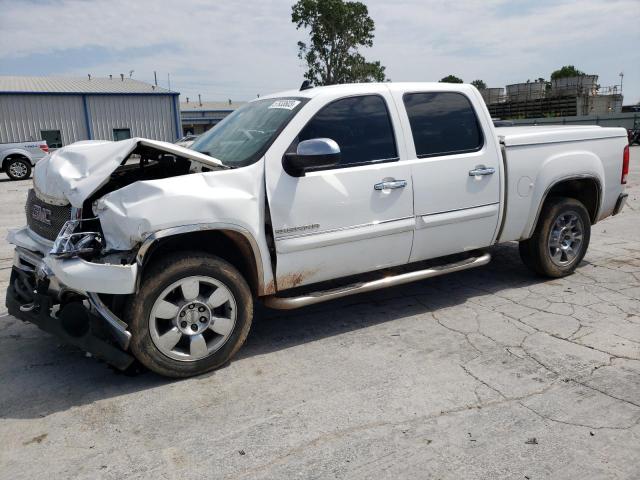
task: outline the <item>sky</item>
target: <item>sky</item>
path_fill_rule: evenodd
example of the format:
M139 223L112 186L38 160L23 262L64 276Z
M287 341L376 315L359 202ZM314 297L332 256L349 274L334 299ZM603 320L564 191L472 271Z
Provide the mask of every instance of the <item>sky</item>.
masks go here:
M213 0L0 0L0 75L106 76L132 73L132 78L152 83L156 70L159 86L168 87L168 73L172 89L194 100L200 93L203 100L248 100L256 96L297 87L302 83L305 67L297 55L297 41L306 39L307 33L296 29L290 19L292 0L251 0L235 1ZM623 89L625 105L640 102L640 0L455 0L364 0L376 25L374 47L360 51L370 60L380 60L392 81L436 81L451 73L469 82L481 78L492 88L549 76L552 71L570 63L586 73L598 75L601 86L620 85L620 72L624 72Z

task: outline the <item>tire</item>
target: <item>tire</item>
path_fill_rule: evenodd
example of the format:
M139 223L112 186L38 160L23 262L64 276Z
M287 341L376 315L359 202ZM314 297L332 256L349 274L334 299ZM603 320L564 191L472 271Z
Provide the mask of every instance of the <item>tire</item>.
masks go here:
M32 168L30 163L28 159L22 158L11 158L6 160L4 165L4 169L10 179L15 181L27 179L30 177Z
M201 374L219 367L228 362L244 343L250 330L253 316L253 299L249 286L237 269L227 262L215 256L198 252L188 252L169 256L150 266L143 279L140 291L130 299L127 310L129 314L128 323L132 335L131 350L139 362L154 372L167 377L183 378Z
M584 257L589 244L591 223L589 215L583 204L575 199L563 197L555 197L547 200L543 207L532 237L519 243L519 251L524 264L536 273L543 276L554 278L562 277L573 273Z

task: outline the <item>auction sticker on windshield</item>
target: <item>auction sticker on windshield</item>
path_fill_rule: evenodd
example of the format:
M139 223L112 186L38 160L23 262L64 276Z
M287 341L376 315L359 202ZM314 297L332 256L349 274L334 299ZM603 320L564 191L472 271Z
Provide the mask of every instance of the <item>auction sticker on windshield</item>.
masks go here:
M277 100L272 103L268 108L271 109L275 109L273 108L292 110L296 107L301 103L299 100Z

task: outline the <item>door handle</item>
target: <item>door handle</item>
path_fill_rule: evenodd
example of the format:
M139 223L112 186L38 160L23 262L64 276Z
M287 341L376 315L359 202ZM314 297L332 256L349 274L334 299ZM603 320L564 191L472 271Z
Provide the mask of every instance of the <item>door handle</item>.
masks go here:
M495 173L495 168L491 167L485 167L484 165L480 165L469 171L469 176L478 176L491 175Z
M386 181L378 183L374 185L374 190L379 191L387 189L396 189L403 188L407 186L407 180L394 180L392 181Z

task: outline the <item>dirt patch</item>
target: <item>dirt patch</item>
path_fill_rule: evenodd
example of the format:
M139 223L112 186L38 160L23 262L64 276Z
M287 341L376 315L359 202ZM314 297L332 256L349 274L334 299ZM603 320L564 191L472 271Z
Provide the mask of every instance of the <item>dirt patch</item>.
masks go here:
M46 439L48 435L47 433L43 433L43 434L36 436L31 439L22 443L25 446L32 444L39 444Z
M270 280L265 287L264 294L267 295L275 294L276 292L276 290L275 279Z
M277 290L279 291L294 288L300 285L309 277L315 274L318 270L310 270L312 271L293 272L283 276L277 278Z

